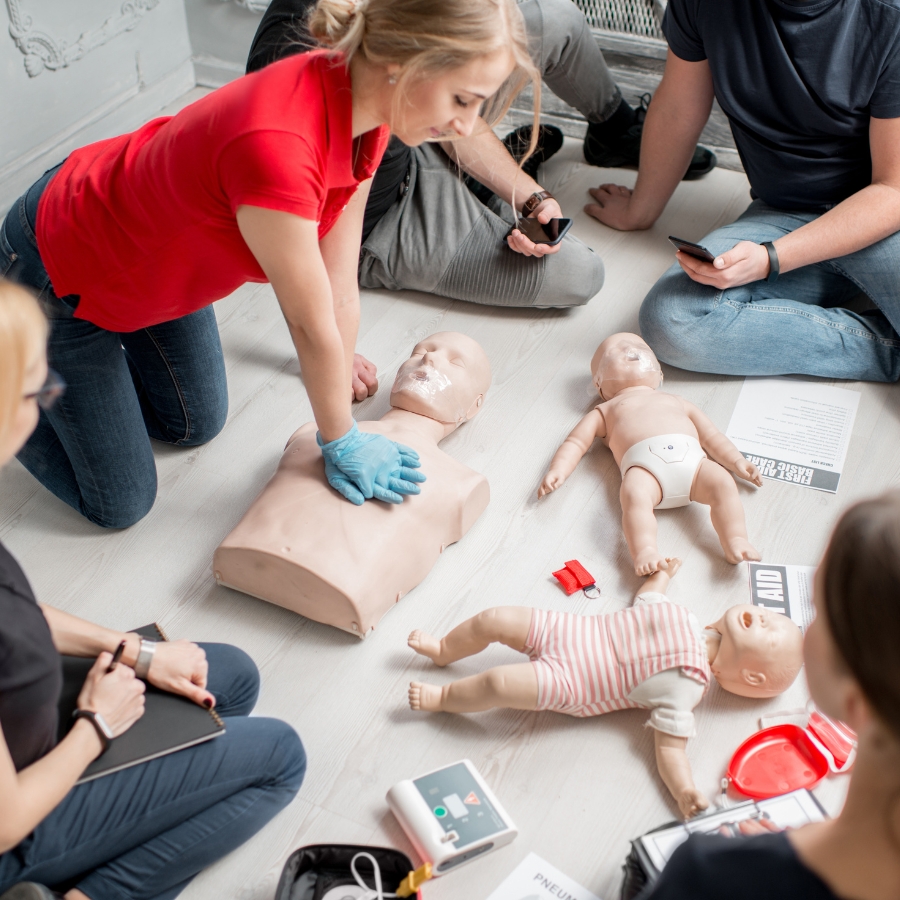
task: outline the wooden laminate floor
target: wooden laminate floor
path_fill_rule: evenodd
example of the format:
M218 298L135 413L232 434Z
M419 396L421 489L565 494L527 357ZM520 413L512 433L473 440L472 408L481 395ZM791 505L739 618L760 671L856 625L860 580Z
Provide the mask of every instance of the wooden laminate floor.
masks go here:
M693 239L736 216L748 201L748 183L739 173L717 170L699 182L682 184L655 228L643 233L619 234L576 212L575 233L603 256L608 274L602 292L585 307L570 311L491 309L414 293L364 292L358 349L378 365L382 388L355 410L361 420L384 414L394 373L417 340L437 330L460 330L480 341L491 359L495 378L482 413L446 440L443 448L490 479L492 503L462 542L447 549L425 582L401 601L365 642L214 584L211 555L273 472L287 436L312 417L287 331L269 286L247 285L216 305L227 365L231 407L225 431L209 445L191 450L156 446L160 495L150 515L128 531L99 531L46 492L15 462L0 473L0 538L20 558L41 600L110 626L126 628L157 620L173 638L233 642L253 655L264 682L257 714L284 718L300 732L310 758L307 778L295 802L247 845L199 876L183 894L186 900L270 900L285 856L299 845L323 842L387 843L412 851L384 802L385 791L397 781L467 756L477 764L521 830L515 843L425 887L426 899L484 898L529 851L536 852L606 899L616 897L628 839L673 817L675 811L654 769L652 735L640 710L580 721L552 713L500 711L467 716L413 714L406 706L406 684L424 676L439 683L519 657L503 647L439 671L406 649L406 635L416 626L439 634L488 605L519 604L582 612L619 610L638 588L619 527L618 472L606 448L593 449L562 491L536 503L536 489L555 448L594 400L587 364L600 339L617 330L636 330L639 304L652 283L672 261L669 232ZM862 397L842 485L837 496L768 481L760 491L741 487L752 538L769 561L814 564L840 509L899 480L900 396L892 385L849 384ZM661 548L685 560L670 594L707 622L748 595L746 570L725 564L704 508L696 506L660 513ZM688 748L699 786L714 794L730 755L764 713L803 705L807 696L802 678L784 697L768 702L742 700L713 687L696 713L698 734ZM609 179L632 184L634 173L590 170L580 162L580 145L569 143L542 176L569 214L582 208L587 187ZM742 381L666 369L666 388L697 402L724 431ZM603 599L566 598L550 572L575 557L597 576ZM816 792L833 812L840 805L844 784L833 777Z

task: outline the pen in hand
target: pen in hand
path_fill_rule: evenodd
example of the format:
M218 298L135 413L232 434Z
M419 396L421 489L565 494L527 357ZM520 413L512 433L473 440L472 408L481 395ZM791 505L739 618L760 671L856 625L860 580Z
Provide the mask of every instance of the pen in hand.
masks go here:
M126 641L122 640L118 646L106 671L106 675L114 671L120 661L126 646Z

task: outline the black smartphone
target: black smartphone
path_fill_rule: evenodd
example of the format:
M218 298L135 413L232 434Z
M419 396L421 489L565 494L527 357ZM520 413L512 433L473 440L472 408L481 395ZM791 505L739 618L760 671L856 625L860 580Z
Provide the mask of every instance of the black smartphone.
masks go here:
M669 236L668 239L678 250L701 260L713 263L716 257L707 249L701 245L673 236Z
M573 220L569 218L552 218L546 223L541 223L536 217L519 219L514 228L518 230L535 244L542 244L555 245L559 243L571 228Z

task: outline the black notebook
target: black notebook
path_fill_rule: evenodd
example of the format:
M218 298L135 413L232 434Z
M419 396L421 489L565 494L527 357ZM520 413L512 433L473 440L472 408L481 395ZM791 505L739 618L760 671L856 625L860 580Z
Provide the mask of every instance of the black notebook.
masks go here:
M128 731L112 740L108 749L89 765L77 783L79 784L194 745L219 736L225 732L225 724L214 710L208 710L183 697L159 690L147 683L145 713ZM72 714L77 705L77 699L87 675L95 660L63 655L63 686L58 706L59 714L58 736L61 740L73 725ZM156 623L134 630L146 640L165 641L166 637Z

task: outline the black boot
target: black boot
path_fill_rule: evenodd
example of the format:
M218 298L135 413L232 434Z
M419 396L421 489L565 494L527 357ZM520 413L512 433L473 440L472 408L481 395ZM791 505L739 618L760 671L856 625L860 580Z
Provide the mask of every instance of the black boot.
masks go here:
M642 95L640 107L634 111L634 122L623 131L616 132L615 128L611 129L606 123L589 123L584 142L584 157L589 164L606 168L627 167L637 167L639 163L641 142L644 123L651 98L650 93ZM699 178L711 171L716 165L717 161L714 152L698 144L683 179L688 180Z

